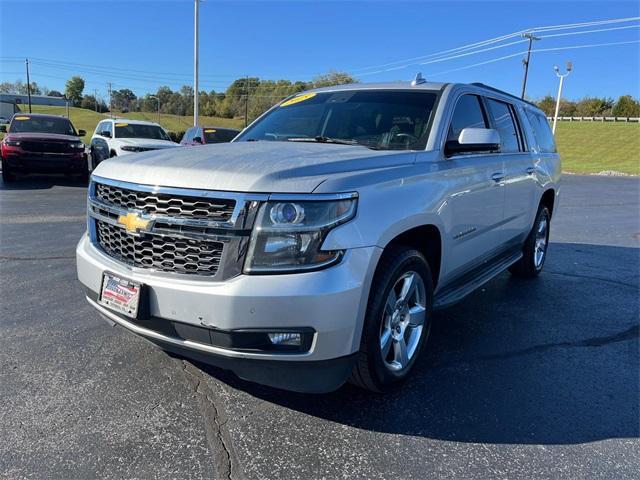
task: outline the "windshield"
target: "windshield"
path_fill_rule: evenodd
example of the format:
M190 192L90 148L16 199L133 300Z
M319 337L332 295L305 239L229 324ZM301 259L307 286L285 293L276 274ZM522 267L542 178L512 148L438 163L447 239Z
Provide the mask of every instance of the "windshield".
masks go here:
M205 143L209 144L212 143L221 143L230 142L239 132L235 130L221 129L208 128L204 128L204 135Z
M154 125L120 123L115 123L115 138L138 138L170 141L170 139L161 127Z
M70 121L66 118L48 117L39 117L24 115L16 115L13 119L9 128L9 132L14 133L50 133L77 136L76 131Z
M274 141L307 141L353 143L376 149L395 150L424 149L427 141L429 120L436 100L435 92L381 91L343 91L344 92L309 93L297 96L282 103L246 131L238 140L243 141L267 140Z

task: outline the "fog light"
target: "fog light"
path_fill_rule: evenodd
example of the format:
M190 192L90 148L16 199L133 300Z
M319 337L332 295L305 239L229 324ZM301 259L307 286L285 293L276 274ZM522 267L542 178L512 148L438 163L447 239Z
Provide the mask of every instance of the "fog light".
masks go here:
M282 345L301 346L301 333L268 333L268 337L271 343L275 345Z

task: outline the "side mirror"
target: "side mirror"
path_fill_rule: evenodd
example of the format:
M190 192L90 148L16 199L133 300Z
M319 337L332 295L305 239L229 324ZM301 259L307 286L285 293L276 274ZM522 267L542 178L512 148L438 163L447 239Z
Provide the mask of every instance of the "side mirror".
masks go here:
M455 154L462 153L496 152L500 151L500 139L499 134L496 129L474 128L464 128L461 132L457 141L453 140L447 141L445 145L445 154L449 156Z
M99 131L99 135L107 138L111 138L111 133L109 131L105 130L100 132Z
M81 129L79 130L78 131L78 136L81 137L86 136L86 131Z
M7 131L7 126L5 125L0 125L0 133L6 133Z
M202 144L203 142L201 137L194 137L192 141L196 143L198 143Z

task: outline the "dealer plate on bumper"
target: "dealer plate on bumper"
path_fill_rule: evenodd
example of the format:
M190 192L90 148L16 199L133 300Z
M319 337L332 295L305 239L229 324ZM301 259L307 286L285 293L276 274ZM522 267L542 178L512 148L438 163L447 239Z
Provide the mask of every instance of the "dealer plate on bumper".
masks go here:
M140 298L141 284L118 276L107 272L106 271L103 275L102 286L99 301L99 303L113 310L133 318L137 317Z

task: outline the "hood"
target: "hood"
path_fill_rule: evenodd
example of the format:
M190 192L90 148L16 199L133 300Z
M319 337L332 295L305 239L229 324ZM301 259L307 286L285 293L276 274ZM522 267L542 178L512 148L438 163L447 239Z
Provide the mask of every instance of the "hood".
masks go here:
M121 146L128 145L147 148L161 149L166 148L170 148L179 146L180 145L172 141L160 140L148 139L126 138L117 138L113 139Z
M168 151L152 151L124 157L115 157L101 162L94 172L95 175L117 180L142 184L172 187L262 193L310 193L328 178L347 174L352 172L388 168L415 163L416 152L396 151L376 151L359 146L328 144L260 141L256 142L240 142L206 145L196 148L181 148Z
M45 141L49 142L53 141L68 142L75 142L80 141L80 137L71 135L58 134L52 133L21 132L10 132L5 135L13 139L35 141Z

